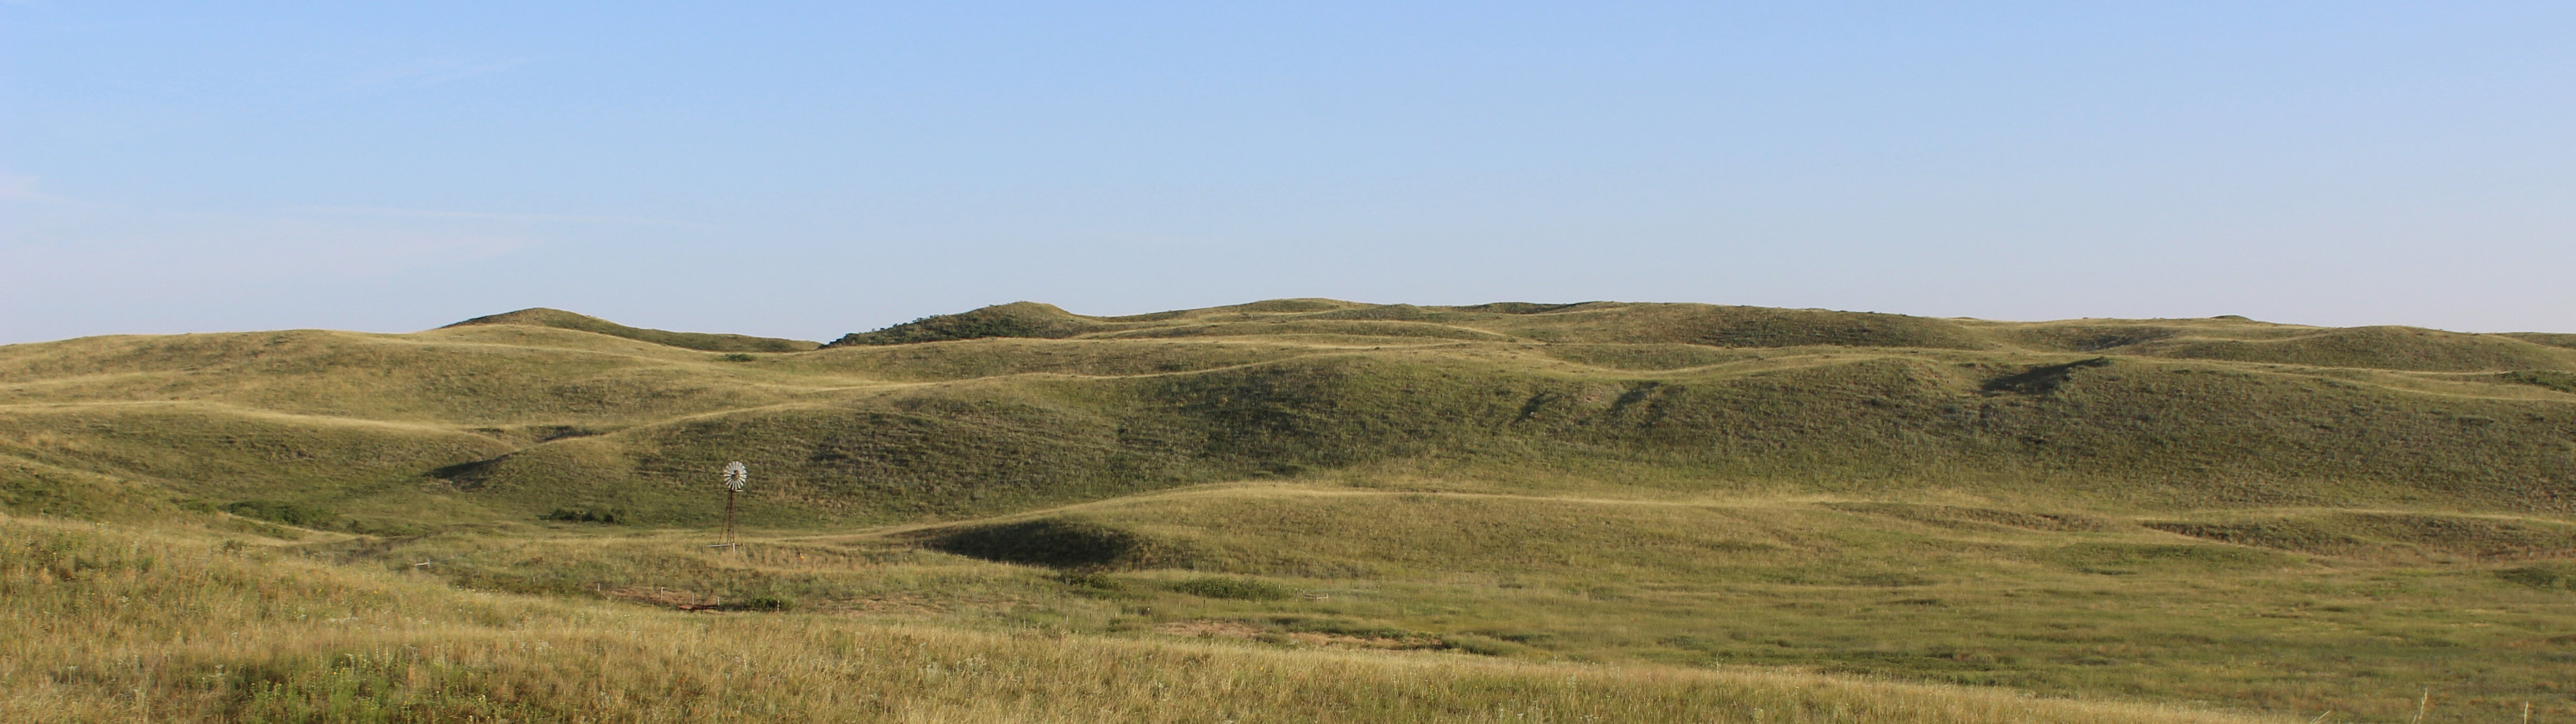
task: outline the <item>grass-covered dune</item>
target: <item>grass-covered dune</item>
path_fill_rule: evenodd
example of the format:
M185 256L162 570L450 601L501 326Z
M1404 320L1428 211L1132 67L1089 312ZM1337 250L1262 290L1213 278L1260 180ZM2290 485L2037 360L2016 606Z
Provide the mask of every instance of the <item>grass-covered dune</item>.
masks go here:
M979 720L1136 719L1515 721L2183 721L2167 704L2345 721L2494 721L2575 716L2576 353L2559 334L2476 335L2397 327L2317 328L2233 318L2016 322L1684 304L1383 305L1293 298L1114 318L1018 302L848 335L829 345L640 329L555 310L524 310L406 335L321 331L99 337L0 347L0 497L21 550L1 601L18 613L79 612L92 628L28 628L0 680L13 711L249 720L651 720L673 711L760 719ZM804 699L686 668L699 647L743 666L797 671ZM725 508L714 473L732 459L753 470L738 509L745 549L704 549ZM1094 661L1120 661L1118 681L1088 679ZM606 656L642 662L631 672L582 663Z
M595 317L546 308L532 308L500 314L483 316L448 325L454 327L481 325L507 325L549 327L576 330L685 348L724 352L789 352L810 350L821 346L813 342L728 334L691 333L629 327Z
M764 493L744 514L761 525L800 526L958 518L1257 475L1293 475L1410 460L1481 469L1645 469L1630 482L1674 489L1877 494L1938 485L1988 494L2151 506L2432 504L2476 511L2566 513L2576 502L2576 385L2576 351L2506 337L2385 328L2316 329L2230 319L2005 323L1802 310L1615 304L1435 307L1285 300L1135 317L1090 318L1026 302L900 325L804 353L715 353L511 317L403 336L316 332L94 338L0 349L0 454L36 465L137 481L205 499L267 497L365 512L442 499L462 517L524 518L562 507L618 508L637 521L702 524L707 514L693 496L711 469L738 458L758 469Z

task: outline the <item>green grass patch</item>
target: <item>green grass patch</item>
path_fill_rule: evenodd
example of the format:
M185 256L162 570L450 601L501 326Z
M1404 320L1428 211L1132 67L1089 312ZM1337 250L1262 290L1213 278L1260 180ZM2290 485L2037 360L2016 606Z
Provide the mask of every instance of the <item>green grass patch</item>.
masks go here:
M2576 394L2576 372L2553 370L2528 370L2501 374L2500 378L2506 381L2542 387L2561 392Z
M1239 577L1203 576L1166 583L1166 588L1173 591L1206 598L1254 601L1284 600L1294 594L1292 590L1275 583L1258 579Z
M218 509L232 514L295 526L313 528L326 526L338 520L341 516L338 512L324 507L272 500L249 500L224 504Z
M2576 563L2554 562L2505 569L2497 572L2498 577L2508 581L2540 589L2561 590L2576 590Z

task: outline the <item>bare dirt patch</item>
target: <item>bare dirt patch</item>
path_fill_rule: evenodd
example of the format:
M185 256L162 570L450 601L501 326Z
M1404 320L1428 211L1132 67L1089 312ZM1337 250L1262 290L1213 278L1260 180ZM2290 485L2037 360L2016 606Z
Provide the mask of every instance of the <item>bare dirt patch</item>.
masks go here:
M683 610L712 610L718 602L714 598L687 591L682 591L661 587L628 587L615 589L601 589L600 594L612 598Z
M1434 637L1382 637L1316 632L1291 632L1238 621L1201 619L1159 623L1152 628L1155 632L1169 635L1202 638L1222 638L1295 644L1323 648L1394 650L1437 649L1448 648L1448 644Z

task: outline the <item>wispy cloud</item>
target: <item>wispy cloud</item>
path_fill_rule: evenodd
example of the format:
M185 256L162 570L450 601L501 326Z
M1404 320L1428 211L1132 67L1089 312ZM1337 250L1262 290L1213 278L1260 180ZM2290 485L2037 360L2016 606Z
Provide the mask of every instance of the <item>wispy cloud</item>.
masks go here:
M683 225L689 223L654 218L606 215L529 214L431 210L378 207L349 207L325 206L321 207L305 207L300 210L310 213L411 218L462 219L508 221L538 221L590 223Z
M0 173L0 201L60 204L78 203L78 201L69 197L48 193L38 189L39 177L31 175Z

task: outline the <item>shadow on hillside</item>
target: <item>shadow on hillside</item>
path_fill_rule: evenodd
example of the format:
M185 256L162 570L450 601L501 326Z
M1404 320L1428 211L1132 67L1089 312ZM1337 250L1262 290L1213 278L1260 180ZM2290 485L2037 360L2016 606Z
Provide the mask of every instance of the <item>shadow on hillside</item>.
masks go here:
M1986 392L2012 392L2035 395L2052 392L2070 381L2072 373L2076 368L2109 366L2112 362L2106 358L2097 357L2060 364L2034 367L2020 373L1990 380L1981 388Z
M1062 569L1091 569L1137 566L1160 548L1155 542L1131 532L1095 523L1054 519L1026 521L930 531L920 544L932 549L980 559Z

